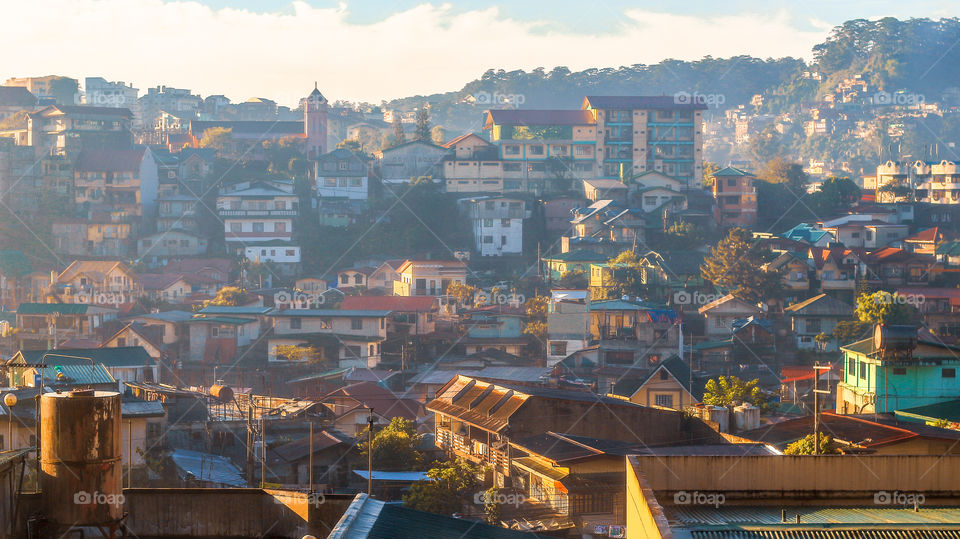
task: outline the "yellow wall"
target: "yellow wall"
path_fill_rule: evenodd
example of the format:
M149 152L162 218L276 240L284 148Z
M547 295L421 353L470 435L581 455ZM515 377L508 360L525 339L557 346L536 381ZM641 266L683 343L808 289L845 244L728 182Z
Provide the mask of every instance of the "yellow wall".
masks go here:
M626 535L628 539L648 539L669 538L673 537L661 508L655 499L652 492L641 477L637 473L634 466L628 461L627 465L626 494Z

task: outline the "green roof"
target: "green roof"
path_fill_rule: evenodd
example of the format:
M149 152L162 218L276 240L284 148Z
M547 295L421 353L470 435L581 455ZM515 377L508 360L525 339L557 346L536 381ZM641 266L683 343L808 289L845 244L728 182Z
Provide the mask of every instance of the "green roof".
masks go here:
M567 262L583 262L604 261L609 259L611 257L581 249L576 250L551 256L544 256L543 260Z
M88 309L89 305L80 303L75 304L53 303L21 303L17 310L17 314L25 314L29 315L34 314L86 314Z
M729 166L715 172L713 176L727 177L734 176L752 176L754 175L736 167Z
M935 252L937 254L939 254L951 256L960 255L960 241L949 241L951 242L946 242L936 247Z
M225 314L256 315L265 314L272 310L270 307L256 306L228 306L212 305L204 308L197 312L200 314Z
M952 422L960 422L960 399L958 399L894 411L896 418L908 421L921 421L926 422L940 420L946 420Z
M102 364L108 367L153 366L155 361L142 346L129 346L125 347L72 349L43 351L35 350L22 350L17 353L28 363L40 363L43 356L48 353L47 364L72 364L89 365L91 359L98 364ZM76 356L75 358L62 356Z

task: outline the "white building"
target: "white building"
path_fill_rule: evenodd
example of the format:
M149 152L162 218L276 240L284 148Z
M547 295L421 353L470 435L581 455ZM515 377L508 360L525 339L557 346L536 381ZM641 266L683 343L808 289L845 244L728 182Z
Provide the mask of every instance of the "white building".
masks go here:
M136 129L142 128L142 120L138 97L139 90L131 85L126 84L122 81L114 82L107 81L101 77L86 77L84 84L84 104L92 106L129 109L133 114L132 126Z
M463 199L457 202L466 209L471 220L476 251L482 256L497 256L517 254L522 254L523 230L523 220L528 217L524 201L517 199L498 197L487 198L482 197L473 199Z
M217 211L224 225L225 239L228 245L237 251L248 243L271 241L291 241L294 221L299 212L298 198L293 192L293 183L257 181L255 182L242 182L232 187L223 189L217 199Z
M360 156L349 150L341 148L320 156L315 165L316 187L317 195L321 198L344 198L352 200L366 200L368 196L368 172L370 167L367 159Z

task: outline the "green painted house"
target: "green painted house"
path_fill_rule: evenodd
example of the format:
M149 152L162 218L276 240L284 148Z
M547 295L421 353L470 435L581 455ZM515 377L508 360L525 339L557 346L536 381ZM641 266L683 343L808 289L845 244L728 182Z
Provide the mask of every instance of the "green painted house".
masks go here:
M565 273L573 271L583 271L585 278L589 278L590 263L604 263L611 257L586 250L574 250L568 252L555 255L551 255L542 257L545 271L551 280L559 280Z
M917 338L916 328L905 326L877 326L873 337L841 347L844 357L844 375L837 387L836 412L846 414L871 413L892 413L897 410L918 407L960 398L960 386L957 376L960 365L960 347L948 345L923 335Z

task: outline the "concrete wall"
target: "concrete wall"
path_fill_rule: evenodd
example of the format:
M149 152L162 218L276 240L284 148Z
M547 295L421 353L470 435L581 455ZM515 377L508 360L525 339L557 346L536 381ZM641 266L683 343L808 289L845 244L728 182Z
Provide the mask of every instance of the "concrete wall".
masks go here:
M642 474L661 501L670 500L673 492L684 491L723 492L728 502L733 498L830 498L871 497L879 491L922 492L929 499L936 497L953 497L960 491L960 456L917 455L905 456L896 455L838 456L751 456L704 457L688 456L630 456L637 474Z
M626 527L628 539L672 539L673 535L670 529L662 508L655 498L653 492L642 476L638 475L633 465L627 465L626 496Z
M307 534L326 537L353 499L352 495L330 495L311 499L304 493L243 488L224 489L124 489L129 530L139 538L154 537L301 537Z

